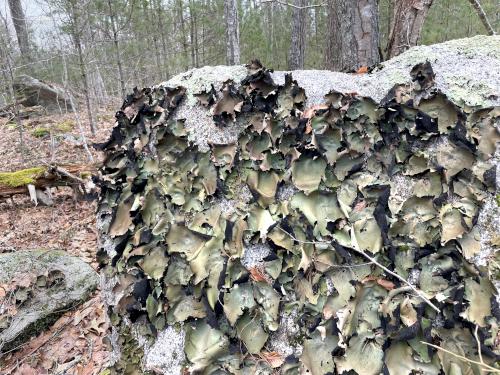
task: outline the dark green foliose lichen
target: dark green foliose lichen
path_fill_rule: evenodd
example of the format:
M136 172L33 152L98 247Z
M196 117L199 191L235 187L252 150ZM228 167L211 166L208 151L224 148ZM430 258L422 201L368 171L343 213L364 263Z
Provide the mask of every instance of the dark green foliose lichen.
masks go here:
M242 83L226 82L221 89L197 94L200 104L210 108L216 126L229 128L240 115L249 119L236 144L212 145L209 152L201 152L171 116L184 97L184 88L157 87L132 93L116 116L118 123L109 141L101 145L107 155L102 170L100 212L111 212L111 221L102 230L116 243L113 259L103 257L103 266L119 280L114 290L123 297L111 307L112 317L125 316L133 322L149 325L152 336L166 325L184 323L186 334L185 353L192 373L270 373L279 368L283 374L313 373L402 374L477 373L477 366L421 343L429 342L478 362L474 326L484 344L481 355L487 367L500 359L499 332L500 317L495 288L484 272L469 272L475 267L469 263L481 248L476 219L485 199L495 193L491 161L499 135L493 124L499 109L491 108L468 114L433 87L432 67L427 63L411 70L417 85L395 86L379 104L368 98L332 91L321 106L306 109L306 93L288 74L283 86L274 83L269 71L254 61ZM284 311L293 307L299 310L294 319L295 334L288 340L303 348L285 359L275 340ZM374 257L382 265L410 279L421 296L393 275L366 261L365 254Z

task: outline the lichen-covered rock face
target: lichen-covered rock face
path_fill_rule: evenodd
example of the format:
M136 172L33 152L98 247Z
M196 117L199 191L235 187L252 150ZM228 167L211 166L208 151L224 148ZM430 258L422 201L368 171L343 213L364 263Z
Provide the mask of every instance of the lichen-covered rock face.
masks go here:
M46 250L37 251L17 251L13 253L0 254L0 355L38 334L57 319L64 312L87 300L96 289L99 282L99 278L96 272L87 264L78 258L67 255L64 251Z
M381 70L365 76L323 72L272 73L255 61L245 67L216 67L193 70L157 87L133 92L117 114L117 124L109 141L100 146L108 153L101 174L98 220L103 246L99 254L105 278L105 296L113 325L112 340L117 356L113 371L120 374L150 371L166 374L190 373L203 374L329 374L434 374L479 373L500 360L500 312L494 282L499 274L497 179L499 110L498 106L499 74L470 78L471 87L489 87L472 101L442 77L453 73L455 65L444 68L443 54L474 60L485 51L478 45L476 54L470 51L468 40L412 50L388 63ZM498 43L488 52L496 67L500 56ZM454 352L482 365L455 358ZM486 37L483 44L500 40Z

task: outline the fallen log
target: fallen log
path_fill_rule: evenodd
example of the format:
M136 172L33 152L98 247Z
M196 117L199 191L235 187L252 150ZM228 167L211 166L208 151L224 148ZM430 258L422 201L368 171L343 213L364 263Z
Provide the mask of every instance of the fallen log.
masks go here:
M83 186L90 175L94 174L96 169L93 165L77 164L71 165L49 165L24 169L12 172L0 172L0 198L5 197L9 197L16 194L24 194L29 193L28 186L32 185L37 189L44 189L49 187L64 186Z

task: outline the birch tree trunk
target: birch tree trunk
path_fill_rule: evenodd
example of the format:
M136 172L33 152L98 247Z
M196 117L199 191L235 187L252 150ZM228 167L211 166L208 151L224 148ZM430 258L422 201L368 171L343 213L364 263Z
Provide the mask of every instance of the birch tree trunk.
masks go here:
M489 35L495 35L496 33L488 19L479 1L480 0L469 0L469 3L473 6L477 13L480 19L487 31Z
M226 61L227 65L235 65L240 64L240 38L239 25L237 4L237 0L224 0L224 12L226 27Z
M305 60L306 18L307 12L304 8L307 4L307 0L295 0L293 9L292 18L291 40L289 52L288 65L288 69L291 70L303 69Z
M411 47L416 46L420 39L422 29L429 10L434 0L400 0L394 3L392 18L391 22L392 26L389 36L386 50L388 59L398 55L405 51Z
M19 47L23 60L28 61L31 59L30 52L27 26L24 11L22 5L21 0L9 0L8 2L12 20L16 34Z

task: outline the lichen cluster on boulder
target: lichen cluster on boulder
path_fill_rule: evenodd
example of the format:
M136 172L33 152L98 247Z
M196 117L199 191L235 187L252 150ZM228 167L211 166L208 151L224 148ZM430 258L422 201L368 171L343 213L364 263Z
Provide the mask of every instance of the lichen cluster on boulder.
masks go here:
M246 67L222 68L212 84L202 81L198 69L158 86L129 94L117 116L117 124L109 141L101 145L107 155L101 174L98 219L103 246L99 254L106 282L105 296L113 326L111 337L116 355L112 373L135 373L148 370L168 374L180 373L183 369L196 374L348 374L478 374L500 360L500 313L494 281L498 274L498 233L484 222L496 207L498 122L500 112L491 94L472 105L450 98L439 84L439 71L434 71L432 62L421 61L406 72L411 82L398 84L375 98L330 89L308 102L308 94L294 74L272 73L256 60ZM457 354L477 363L456 358ZM491 213L481 215L488 206Z

